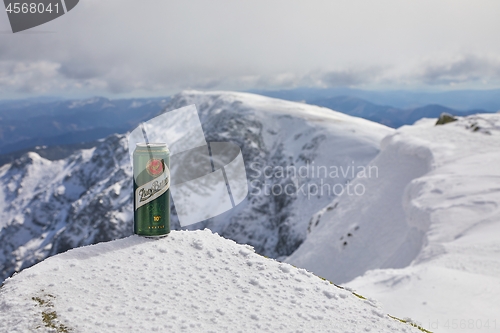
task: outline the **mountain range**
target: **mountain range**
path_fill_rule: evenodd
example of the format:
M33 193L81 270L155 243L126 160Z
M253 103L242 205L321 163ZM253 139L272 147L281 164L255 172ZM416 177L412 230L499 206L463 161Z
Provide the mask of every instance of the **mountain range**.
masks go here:
M330 202L355 175L359 167L363 167L378 154L381 139L394 131L385 126L320 107L274 99L245 93L213 92L208 93L189 91L173 97L166 108L166 112L191 104L197 105L206 140L210 142L231 142L240 146L245 163L250 193L246 200L230 211L212 219L192 225L188 229L202 229L207 227L225 237L254 246L258 253L274 258L287 257L304 241L311 216ZM78 151L65 159L50 161L32 152L0 168L0 241L2 245L0 256L0 279L58 253L76 247L124 237L132 234L132 179L126 135L113 135L98 142L96 147ZM336 167L338 172L318 175L317 169ZM180 229L173 206L172 229ZM281 169L291 173L280 174Z
M272 91L268 90L254 90L252 92L266 96L294 101L301 101L310 102L316 100L322 100L342 96L347 96L362 99L378 105L389 105L396 108L403 109L413 109L425 106L438 104L454 110L462 111L478 109L493 112L500 110L500 89L484 90L461 90L435 91L429 92L425 91L403 90L366 90L340 87L338 88L298 88Z

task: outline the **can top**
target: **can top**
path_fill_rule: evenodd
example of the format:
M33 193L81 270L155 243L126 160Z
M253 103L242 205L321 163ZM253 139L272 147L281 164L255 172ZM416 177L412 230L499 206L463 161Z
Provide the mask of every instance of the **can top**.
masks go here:
M135 152L149 152L160 151L164 151L168 152L167 144L165 143L137 143L136 146Z
M167 147L167 144L165 143L137 143L136 146L142 148L160 148Z

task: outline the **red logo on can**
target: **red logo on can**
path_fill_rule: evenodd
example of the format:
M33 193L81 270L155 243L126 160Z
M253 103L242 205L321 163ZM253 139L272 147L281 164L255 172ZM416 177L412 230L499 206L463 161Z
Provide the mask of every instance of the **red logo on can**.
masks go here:
M159 176L164 170L163 169L163 163L161 159L150 159L147 164L146 167L147 172L152 176L155 177Z

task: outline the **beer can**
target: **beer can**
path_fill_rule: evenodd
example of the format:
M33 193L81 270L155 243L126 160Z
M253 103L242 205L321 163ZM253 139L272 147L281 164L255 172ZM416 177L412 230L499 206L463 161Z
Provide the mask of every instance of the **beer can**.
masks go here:
M160 143L138 143L133 153L134 193L134 233L145 237L158 238L167 235L170 231L170 189L169 151L166 144Z

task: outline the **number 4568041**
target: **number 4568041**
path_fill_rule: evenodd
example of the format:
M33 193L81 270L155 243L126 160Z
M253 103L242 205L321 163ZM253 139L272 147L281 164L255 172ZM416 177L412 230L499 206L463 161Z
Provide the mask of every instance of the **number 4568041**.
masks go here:
M44 3L9 3L6 9L7 12L16 14L21 13L25 14L29 13L33 14L38 13L42 13L46 12L51 13L54 11L59 14L59 5L57 2L53 7L50 2L46 7Z

